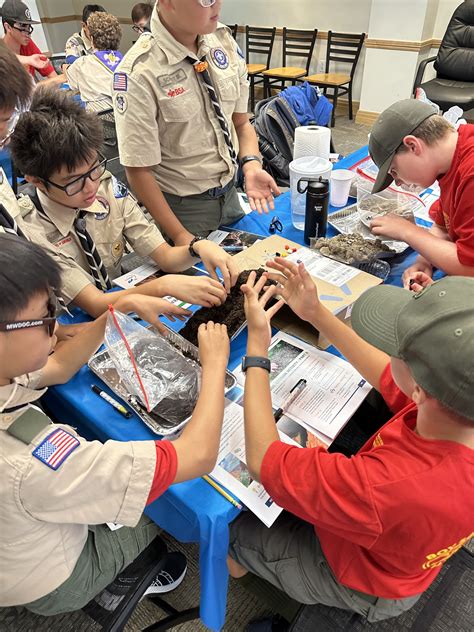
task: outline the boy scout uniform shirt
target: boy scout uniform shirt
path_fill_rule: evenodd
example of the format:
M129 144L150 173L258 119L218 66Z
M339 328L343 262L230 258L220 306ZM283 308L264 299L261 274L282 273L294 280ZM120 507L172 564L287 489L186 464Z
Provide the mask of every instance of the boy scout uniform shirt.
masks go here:
M79 436L73 428L65 424L48 424L28 444L8 433L8 429L46 390L33 390L27 379L17 379L14 383L0 387L0 476L2 483L0 490L1 513L0 522L0 607L25 604L51 593L70 576L88 538L88 525L113 522L132 527L137 524L146 505L157 467L163 472L161 493L173 482L176 472L176 465L172 465L173 448L170 443L158 453L154 441L121 442L109 441L104 444L97 441L89 442ZM54 462L48 452L47 439L58 430L64 433L65 447L60 459Z
M86 103L86 107L95 111L112 107L112 94L113 72L109 69L93 54L80 58L66 70L67 81L71 89L79 90L82 102ZM108 55L115 55L114 51L108 51ZM119 58L117 55L117 62Z
M81 32L73 34L66 42L65 49L66 63L70 64L74 63L76 59L92 53L94 49L91 40L86 35L82 28Z
M161 189L166 192L180 196L199 194L215 187L222 187L232 180L235 171L225 139L204 84L186 57L196 57L187 48L175 40L161 22L155 9L152 16L151 33L143 33L121 62L114 76L114 109L121 164L127 167L150 167ZM235 150L238 154L238 139L232 120L233 113L246 113L249 93L246 63L226 25L219 24L214 34L199 36L197 57L201 59L205 54L209 71L230 130Z
M124 185L118 181L107 171L102 177L96 200L87 210L86 223L87 230L91 236L110 277L113 278L121 274L120 264L123 256L126 240L139 255L146 257L165 242L158 228L147 220L135 199ZM45 213L38 212L28 195L19 199L20 204L28 207L29 211L24 217L25 224L34 228L40 227L47 239L68 269L62 275L62 284L61 293L66 303L70 302L88 285L94 283L86 257L74 228L74 224L78 211L54 202L37 189L38 198Z

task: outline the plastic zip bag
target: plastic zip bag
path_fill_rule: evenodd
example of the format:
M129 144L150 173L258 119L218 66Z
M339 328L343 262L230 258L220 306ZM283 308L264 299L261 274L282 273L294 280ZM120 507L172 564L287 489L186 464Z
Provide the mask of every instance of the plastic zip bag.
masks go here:
M200 368L196 363L187 361L166 339L141 325L127 315L117 312L110 306L106 326L104 341L112 362L131 395L135 396L149 412L153 410L169 422L178 422L192 414L200 389Z

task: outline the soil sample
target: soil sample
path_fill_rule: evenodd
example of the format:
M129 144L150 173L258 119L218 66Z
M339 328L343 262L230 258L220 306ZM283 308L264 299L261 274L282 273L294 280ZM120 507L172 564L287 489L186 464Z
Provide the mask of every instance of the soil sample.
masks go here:
M244 296L240 290L240 286L245 284L248 279L251 270L246 270L240 274L235 284L223 305L217 306L210 308L201 308L189 319L184 328L179 331L180 335L198 347L198 329L201 324L210 321L226 325L230 339L235 334L245 321L244 304ZM264 271L263 267L256 270L258 279Z
M315 246L321 254L338 260L344 263L350 264L359 261L366 261L374 258L385 252L393 252L388 246L378 239L371 241L366 240L359 234L354 233L345 235L340 234L332 238L321 238L316 241Z

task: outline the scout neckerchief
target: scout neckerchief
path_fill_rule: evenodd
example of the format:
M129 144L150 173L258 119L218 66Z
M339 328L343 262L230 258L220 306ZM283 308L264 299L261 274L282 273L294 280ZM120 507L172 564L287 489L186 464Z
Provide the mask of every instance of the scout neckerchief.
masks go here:
M106 289L111 289L112 285L109 279L107 271L93 240L86 227L86 221L85 217L88 211L83 210L79 210L78 214L74 222L74 227L83 251L86 256L89 268L95 284L98 289L103 290L105 285ZM34 193L28 193L39 213L46 215L35 189Z
M119 64L123 60L123 55L119 51L109 50L102 50L100 51L95 51L94 55L99 62L112 73L114 73Z
M106 268L103 262L92 238L86 227L86 222L87 210L79 210L78 215L74 221L74 227L83 250L86 256L90 271L94 279L95 284L98 289L103 290L105 285L106 289L111 289L112 287Z
M231 160L235 167L238 168L238 158L233 145L230 131L226 119L219 102L215 88L208 69L208 62L206 61L204 56L198 61L187 55L186 59L194 68L194 69L204 84L206 88L216 115L223 133L225 141L227 145Z

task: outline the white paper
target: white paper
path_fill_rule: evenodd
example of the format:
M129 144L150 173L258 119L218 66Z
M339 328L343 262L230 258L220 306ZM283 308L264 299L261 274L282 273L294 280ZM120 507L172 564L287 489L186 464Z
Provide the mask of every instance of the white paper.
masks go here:
M273 405L277 407L283 404L294 385L302 378L306 379L307 386L285 412L287 416L333 440L352 416L372 388L348 362L332 354L316 348L290 335L280 332L273 337L269 352L272 368L270 377ZM234 372L240 384L244 383L244 377L239 367Z
M360 273L358 269L330 259L321 255L316 252L302 246L295 252L288 256L288 260L295 262L303 262L307 271L314 277L318 278L339 287L343 286Z
M429 215L429 211L434 202L438 200L440 195L440 191L438 183L435 183L434 185L423 192L420 196L426 206L421 206L416 210L414 214L417 219L421 219L431 224L434 222Z
M160 270L159 266L155 263L151 262L142 265L129 272L114 279L113 284L124 289L129 289L130 287L134 287L153 276Z
M246 194L241 192L238 192L239 201L241 208L246 215L252 212L252 210L249 203L248 198Z

